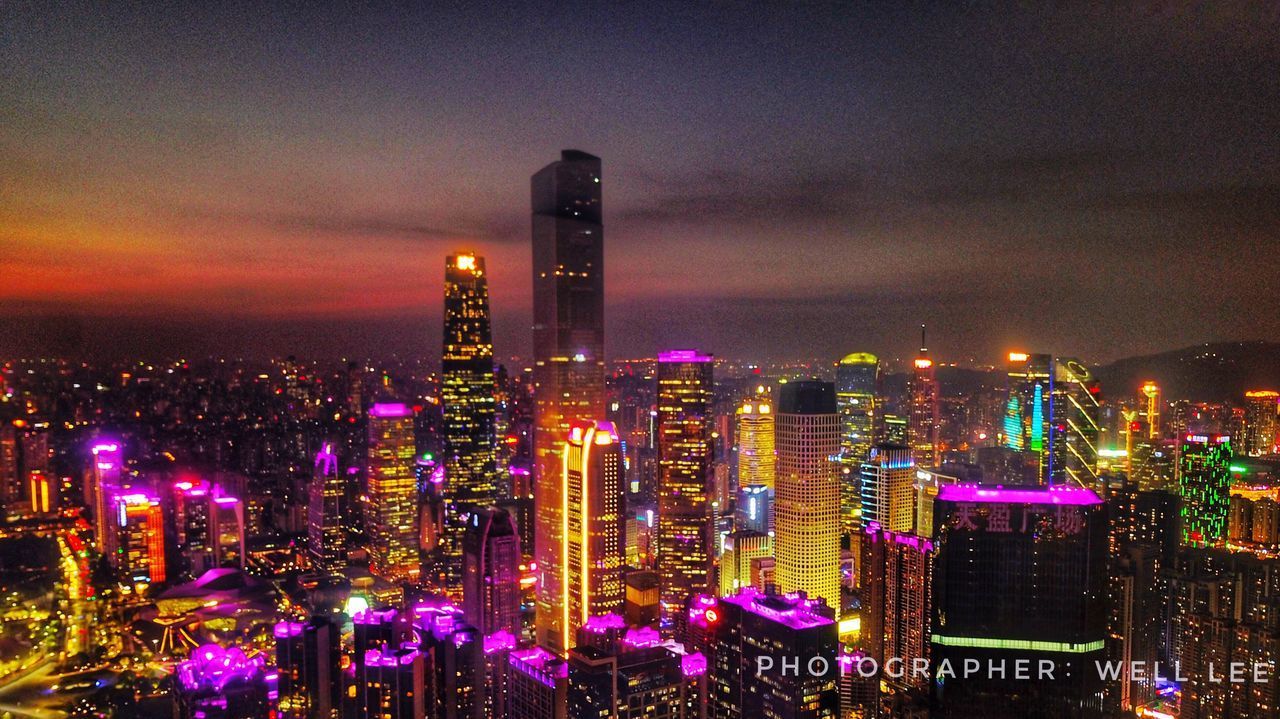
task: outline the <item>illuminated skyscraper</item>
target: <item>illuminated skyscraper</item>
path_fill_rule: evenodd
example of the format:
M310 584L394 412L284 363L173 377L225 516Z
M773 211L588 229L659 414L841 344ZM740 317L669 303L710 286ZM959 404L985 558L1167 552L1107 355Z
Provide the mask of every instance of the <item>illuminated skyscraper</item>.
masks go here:
M1046 411L1051 383L1052 356L1044 354L1029 354L1022 352L1010 352L1008 358L1009 396L1007 401L1003 432L1005 446L1020 454L1025 475L1008 479L1041 482L1046 443Z
M337 457L334 453L332 443L326 442L316 457L308 497L308 549L313 562L320 571L335 574L345 568L347 563L346 532L342 525L343 507L346 496L346 479L339 469Z
M1188 434L1180 438L1179 494L1182 498L1183 543L1194 546L1212 546L1225 538L1230 504L1230 492L1231 482L1230 465L1233 454L1229 435L1202 435Z
M773 491L776 473L776 458L774 434L775 421L772 404L767 397L760 396L743 402L736 411L736 424L738 456L738 486L762 485Z
M860 352L847 355L836 366L836 394L841 423L841 455L840 494L842 532L851 533L857 528L860 507L859 478L860 465L866 458L874 441L876 398L878 383L878 358L873 354Z
M537 642L557 652L562 652L563 578L561 567L563 530L560 453L572 422L604 417L604 266L600 159L578 150L565 150L559 160L543 168L531 179L533 266L533 329L535 426L534 445L535 554L540 573L537 606Z
M466 620L487 636L504 631L513 636L519 636L521 632L520 605L520 569L521 554L520 539L512 517L506 510L491 507L473 512L464 542L463 609Z
M213 566L245 569L246 554L245 531L245 508L240 499L228 496L214 496L210 506L210 544Z
M1161 392L1157 383L1153 381L1146 381L1141 387L1140 391L1143 402L1143 410L1142 414L1147 425L1147 438L1152 439L1158 439L1161 435Z
M112 544L115 553L110 557L122 584L152 584L165 581L166 575L166 566L163 513L159 499L143 494L114 495L111 502L116 522L115 538Z
M711 429L713 406L713 357L690 350L677 350L660 353L657 369L657 435L660 469L658 494L657 561L664 617L669 617L681 609L690 595L707 591L712 565L713 536L710 491L710 474L712 459Z
M840 423L833 384L814 380L789 382L782 387L776 423L776 437L779 461L775 497L775 538L776 578L779 590L785 594L803 590L810 597L824 600L838 612L841 606L840 583L839 484Z
M1068 484L1096 489L1099 485L1098 462L1098 445L1101 433L1100 424L1099 385L1088 369L1078 360L1071 358L1055 358L1049 404L1047 430L1048 444L1043 483L1051 485Z
M931 540L916 535L867 527L862 545L863 559L860 564L862 620L860 645L882 668L889 659L898 658L908 667L930 656L929 637L933 547ZM929 677L908 673L902 677L882 677L896 691L921 688L927 685Z
M868 529L875 528L895 532L912 532L916 530L915 523L916 504L915 499L916 467L909 448L903 445L883 443L874 446L861 466L861 524Z
M1245 424L1245 435L1242 449L1248 456L1261 456L1274 453L1277 443L1277 434L1280 429L1280 420L1276 414L1280 409L1280 393L1268 390L1246 391Z
M462 576L462 542L468 526L470 513L497 502L499 470L496 457L495 416L495 382L485 259L472 254L458 254L447 257L445 274L444 329L441 383L443 422L445 481L442 488L443 520L437 551L436 577L454 600L461 600Z
M724 597L734 594L743 587L751 585L751 566L753 561L773 555L772 539L768 534L748 529L740 529L725 536L723 542L724 547L719 566L719 596Z
M620 440L612 422L597 421L592 423L575 423L571 428L564 452L562 484L564 527L565 535L562 562L564 568L563 603L565 635L561 638L565 649L573 646L579 628L594 616L622 611L625 594L623 571L624 559L625 522L623 515L623 458Z
M370 571L390 581L416 581L420 574L418 523L419 519L419 495L415 472L415 449L413 411L405 405L398 403L376 403L369 409L367 530L369 534Z
M837 403L842 423L842 437L841 441L842 459L856 467L862 462L874 441L876 394L879 380L878 369L878 358L874 354L859 352L847 355L841 359L836 368L836 383Z
M292 719L332 719L338 716L342 682L340 672L340 627L327 617L316 616L307 622L280 621L273 627L275 641L278 682L278 697L280 716Z
M838 716L839 700L837 685L840 669L837 658L839 645L837 624L829 607L804 597L761 593L749 588L732 597L724 598L704 611L711 661L708 672L708 716L718 719L753 719L759 717L786 717L790 719L825 719ZM793 662L798 656L800 665L799 671L783 670L783 658Z
M124 486L123 457L119 441L101 441L91 447L91 462L87 478L86 499L92 503L95 525L95 537L99 550L103 555L110 556L115 550L113 543L115 539L113 498Z
M913 370L908 381L908 444L917 463L926 467L936 466L941 461L939 440L940 436L939 390L935 374L934 362L929 356L925 343L924 328L922 324L920 355L913 361Z

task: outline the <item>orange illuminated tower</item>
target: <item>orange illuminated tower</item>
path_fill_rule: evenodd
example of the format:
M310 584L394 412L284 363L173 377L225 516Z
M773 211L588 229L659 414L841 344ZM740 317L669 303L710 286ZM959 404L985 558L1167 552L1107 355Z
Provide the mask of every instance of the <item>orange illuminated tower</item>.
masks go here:
M576 423L572 426L564 451L561 489L563 504L562 594L567 599L563 604L563 625L561 641L566 649L574 646L578 631L591 617L611 613L621 613L625 596L623 576L625 527L623 512L623 457L618 435L612 422L596 421Z
M419 497L415 468L414 422L412 409L401 403L376 403L369 409L368 428L368 499L366 523L369 535L370 572L392 582L417 580L420 575L419 546Z
M446 259L441 386L443 424L445 481L443 485L443 524L438 545L435 578L452 598L458 601L462 599L463 541L472 514L493 504L497 501L499 470L496 453L495 416L495 381L487 278L484 258L470 253L459 253Z
M929 357L925 339L925 327L921 324L921 345L920 352L913 362L913 370L908 383L909 404L908 443L917 464L927 467L935 466L940 463L939 448L940 422L939 405L939 392L933 360Z
M1146 381L1141 387L1140 391L1145 404L1143 413L1147 424L1147 435L1149 439L1158 439L1160 435L1160 422L1161 392L1157 383L1153 381Z
M580 151L566 149L559 160L544 167L531 179L533 264L534 454L535 555L538 567L536 637L539 644L557 653L563 653L563 576L562 569L563 527L561 485L562 451L571 423L604 416L604 308L603 304L604 274L601 174L601 159Z
M1269 390L1246 391L1244 453L1254 457L1274 453L1277 442L1277 433L1280 428L1280 419L1277 414L1280 403L1280 393Z
M712 520L710 482L712 458L711 428L713 405L713 357L691 350L675 350L659 354L657 373L657 438L660 469L656 542L661 605L664 616L669 617L681 610L688 596L708 591L712 566Z
M121 583L126 585L151 584L165 581L166 575L163 512L158 498L139 493L116 495L112 502L116 527L115 553L112 562L119 575Z

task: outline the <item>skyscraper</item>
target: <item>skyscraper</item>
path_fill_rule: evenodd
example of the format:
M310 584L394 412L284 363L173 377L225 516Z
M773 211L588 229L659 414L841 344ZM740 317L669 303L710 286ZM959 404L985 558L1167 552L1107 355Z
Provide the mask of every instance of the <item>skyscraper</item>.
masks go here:
M492 507L473 512L464 540L463 607L465 619L487 636L504 631L515 637L521 635L519 568L521 557L520 539L513 518L506 510Z
M874 446L861 466L861 522L863 527L899 532L916 532L915 521L916 504L915 499L916 468L909 448L904 445L881 443Z
M710 479L712 458L711 429L713 406L713 357L690 350L676 350L659 354L657 370L657 439L659 452L660 474L658 493L657 562L664 616L671 616L682 609L688 596L707 591L712 565L712 521Z
M278 671L278 705L281 716L293 719L332 719L338 715L341 683L340 666L340 627L328 618L316 616L307 622L280 621L273 628L276 646L276 667Z
M437 551L436 575L452 598L460 600L462 584L462 542L468 526L470 514L497 501L499 472L496 454L495 419L495 381L485 258L461 252L446 259L441 388L443 423L445 481L442 488L443 520Z
M837 404L841 420L841 458L840 495L842 532L851 533L857 528L860 499L859 484L859 472L861 464L866 458L874 441L876 398L878 383L878 359L874 354L860 352L845 355L836 366L836 390Z
M936 466L941 460L939 453L940 418L939 407L939 390L935 375L934 361L929 357L925 341L924 328L922 324L920 353L913 362L913 371L908 380L908 442L917 463L926 467Z
M1233 454L1229 436L1188 434L1181 438L1179 476L1179 493L1182 498L1182 523L1184 543L1196 546L1211 546L1225 538L1230 501L1231 474L1230 465Z
M367 528L370 538L369 548L371 572L390 581L416 581L420 574L418 525L419 519L419 495L415 472L415 447L413 411L403 403L374 403L369 411Z
M1100 425L1099 384L1085 365L1077 359L1060 357L1054 359L1052 380L1047 417L1047 460L1042 482L1051 485L1071 485L1092 488L1099 487L1098 460L1098 447L1101 431Z
M1147 426L1147 438L1152 439L1158 439L1161 435L1161 393L1159 385L1153 381L1147 381L1142 384L1140 391L1143 407L1142 414Z
M754 485L761 485L773 492L776 473L776 458L774 434L775 421L772 404L767 397L761 396L744 401L736 411L738 482L739 488Z
M930 657L929 637L933 547L929 539L910 534L867 527L862 544L861 580L862 606L861 646L882 668L889 659L899 658L907 668ZM881 676L895 690L918 689L927 685L929 677L908 672L904 677Z
M326 442L316 456L308 495L308 550L314 564L322 571L335 574L345 567L347 562L346 532L342 525L343 507L346 494L346 479L340 471L332 443Z
M991 488L973 485L943 485L936 502L936 528L931 635L933 667L959 667L975 659L980 667L1004 664L1008 672L979 671L931 682L940 717L1072 717L1100 719L1103 715L1103 681L1094 664L1106 657L1107 632L1106 569L1107 543L1106 512L1101 499L1090 489L1063 486ZM1029 668L1032 680L1041 659L1058 668L1051 680L1029 681L1018 678L1013 669L1020 660Z
M1260 456L1274 453L1277 442L1277 434L1280 429L1280 419L1277 414L1280 409L1280 393L1269 390L1254 390L1245 393L1245 435L1242 449L1244 453L1250 456Z
M547 165L532 177L533 325L535 428L535 553L540 574L537 604L537 637L540 644L562 653L562 547L563 531L560 453L572 421L604 417L604 311L603 307L604 271L601 175L601 159L578 150L564 150L559 161Z
M623 572L624 564L625 520L623 514L623 460L620 440L612 422L597 421L590 423L573 423L563 455L562 487L564 524L563 569L563 627L562 645L567 649L574 644L578 629L594 616L622 612L625 593Z
M114 555L109 555L122 584L129 586L136 584L152 584L165 581L166 575L166 564L163 513L159 499L145 494L132 493L115 495L113 499L115 525Z
M777 584L782 593L805 591L809 597L825 600L838 614L841 606L840 583L839 496L838 467L840 448L840 425L833 383L813 380L789 382L782 387L776 422L778 461L775 507L775 551Z
M801 595L785 597L777 594L764 594L749 588L732 597L724 598L705 612L710 658L708 685L708 716L717 719L743 719L763 717L787 717L791 719L823 719L837 716L839 701L837 686L840 670L838 663L838 629L829 607ZM783 660L793 661L801 663L797 671L784 671Z

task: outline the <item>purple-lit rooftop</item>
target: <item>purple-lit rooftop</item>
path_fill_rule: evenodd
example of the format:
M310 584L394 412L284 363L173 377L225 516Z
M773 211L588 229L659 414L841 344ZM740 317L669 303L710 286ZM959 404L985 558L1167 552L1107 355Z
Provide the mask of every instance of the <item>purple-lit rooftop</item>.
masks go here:
M412 410L406 405L402 403L374 403L369 410L369 416L377 418L403 418L412 416Z
M273 629L273 633L276 638L287 638L299 636L303 633L305 626L303 623L287 621L282 621L275 624Z
M714 358L710 355L704 354L692 349L683 349L679 350L670 350L659 353L658 358L658 362L669 363L681 363L692 362L699 363L712 362Z
M1086 488L1058 486L1050 487L984 487L976 485L944 485L939 492L938 499L945 501L967 503L1008 503L1054 505L1098 505L1104 503L1095 492Z
M263 673L265 662L263 655L248 657L241 649L234 647L225 649L215 644L206 644L193 651L190 659L175 665L175 674L181 686L189 692L204 689L220 692L233 680L251 680Z
M701 676L707 672L708 664L707 658L703 654L695 652L681 657L681 664L683 676L687 678Z
M801 630L835 624L835 620L817 612L825 605L820 600L810 599L803 599L795 595L768 595L749 587L743 589L739 594L721 599L721 602L734 604L754 614L785 625L793 630ZM715 622L708 616L708 621Z
M550 686L554 685L555 680L567 678L568 674L568 664L541 647L531 648L512 652L509 656L509 663L513 669L536 678L544 684Z
M485 654L490 654L514 650L517 645L517 640L515 636L509 632L505 631L499 631L484 637L483 650Z
M609 630L626 629L626 621L622 616L615 613L608 613L590 617L585 624L585 629L590 632L597 633L604 633Z

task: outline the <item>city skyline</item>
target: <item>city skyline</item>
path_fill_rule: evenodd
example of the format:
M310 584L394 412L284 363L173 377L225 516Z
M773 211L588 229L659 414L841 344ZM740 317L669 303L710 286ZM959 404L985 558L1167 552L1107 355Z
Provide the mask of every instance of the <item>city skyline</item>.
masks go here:
M1276 18L1246 23L1241 7L1204 11L1013 11L1000 15L939 9L772 9L765 31L732 11L689 9L663 17L621 8L600 9L561 27L555 17L472 18L432 11L341 17L318 10L193 9L156 18L124 8L59 10L55 18L8 10L3 142L8 189L0 198L6 283L0 345L6 354L120 355L127 350L149 354L353 355L362 350L428 355L439 329L441 286L430 270L451 251L472 251L489 257L497 356L528 355L530 314L525 180L552 152L573 147L601 156L610 176L608 268L609 356L639 356L663 347L702 346L721 355L787 358L794 346L837 359L854 348L907 357L906 329L927 322L937 357L996 357L1013 345L1103 361L1209 341L1275 337L1280 320L1263 310L1275 296L1276 241L1276 73L1238 71L1278 65ZM617 51L578 65L554 46L599 36ZM1262 296L1245 299L1232 286L1253 286Z

